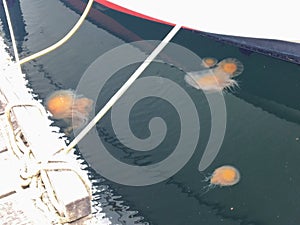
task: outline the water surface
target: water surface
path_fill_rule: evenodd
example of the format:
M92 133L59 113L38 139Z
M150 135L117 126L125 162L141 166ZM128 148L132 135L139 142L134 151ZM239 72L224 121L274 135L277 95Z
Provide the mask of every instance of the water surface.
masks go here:
M179 58L183 60L180 68L165 63L155 62L142 74L141 79L153 76L161 79L161 86L155 91L162 95L168 92L170 87L163 80L168 79L174 82L188 94L194 103L198 115L201 129L194 154L185 166L173 176L159 183L148 186L136 187L118 184L102 177L96 166L101 160L94 143L88 143L78 150L79 157L94 164L87 168L95 185L94 203L95 211L100 204L104 211L111 219L114 224L152 224L163 225L167 224L182 225L210 224L215 225L266 225L299 224L300 197L297 190L300 185L299 165L300 155L300 125L299 102L297 97L300 93L300 70L298 65L272 58L258 53L241 51L237 48L211 39L187 30L181 30L172 41L191 50L200 57L212 56L221 59L229 57L236 57L244 64L245 70L237 79L240 88L224 93L226 108L226 133L219 152L212 164L202 172L198 172L198 165L208 141L211 129L210 107L204 93L187 85L184 80L186 63L180 55L172 55L173 60ZM144 22L98 6L102 13L128 29L130 33L118 32L92 19L86 21L76 34L62 47L47 55L26 64L23 68L27 75L29 85L42 101L56 89L75 89L84 73L93 61L111 49L133 40L153 39L161 40L171 28L165 25L157 26L150 22ZM105 146L115 158L130 165L150 165L162 160L170 155L178 143L181 132L180 116L174 106L165 100L154 96L150 96L138 102L131 110L129 120L132 133L121 127L122 138L119 139L112 126L112 118L111 110L97 125L97 134ZM29 0L20 3L22 24L15 24L18 30L27 32L17 32L21 58L30 55L52 44L65 35L75 23L79 17L74 8L60 1L39 1ZM131 143L130 138L132 134L141 139L149 137L150 133L148 126L150 120L155 117L163 118L167 128L166 136L160 144L150 151L136 151L125 146ZM204 181L216 168L225 164L233 165L240 170L241 180L237 185L230 187L207 189L208 182ZM108 100L128 78L140 64L134 64L125 67L113 75L103 87L96 101L95 111L100 110ZM187 107L186 102L178 98L178 106ZM119 102L119 108L125 107L126 103ZM190 146L192 140L184 145L187 150ZM64 127L63 123L57 120L55 124ZM110 169L114 174L114 165Z

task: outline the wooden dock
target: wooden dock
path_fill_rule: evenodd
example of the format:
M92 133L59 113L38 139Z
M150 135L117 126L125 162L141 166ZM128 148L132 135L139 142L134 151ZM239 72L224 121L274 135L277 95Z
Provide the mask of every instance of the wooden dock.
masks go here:
M0 177L1 181L0 188L0 224L35 224L39 225L56 224L110 224L109 219L98 220L94 223L91 202L92 201L91 184L85 171L81 170L81 164L75 160L74 151L68 154L56 152L66 147L65 140L60 133L54 132L55 128L51 126L52 121L49 120L46 112L41 103L33 98L31 90L26 87L27 83L25 77L22 73L18 64L12 61L3 40L0 35Z

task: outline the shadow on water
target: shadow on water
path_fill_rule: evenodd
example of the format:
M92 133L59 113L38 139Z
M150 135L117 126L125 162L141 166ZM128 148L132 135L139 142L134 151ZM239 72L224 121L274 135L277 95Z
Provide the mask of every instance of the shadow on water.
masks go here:
M265 225L298 224L300 220L299 213L300 197L298 193L300 178L298 171L299 154L300 120L298 97L300 93L300 70L299 65L266 56L246 48L242 45L238 46L213 38L209 34L193 32L189 30L181 30L172 41L189 49L200 57L213 56L220 60L229 57L238 58L244 65L245 71L236 78L240 87L224 94L227 116L225 137L218 155L211 165L203 172L198 172L198 165L210 136L211 118L209 107L204 93L185 84L183 69L163 63L153 63L141 77L153 76L170 79L179 85L192 98L198 113L201 126L201 134L193 157L178 173L162 182L148 186L136 187L121 185L103 178L97 168L92 168L83 160L92 158L95 162L100 161L98 154L93 154L94 143L78 151L78 156L86 166L94 185L94 208L102 207L104 212L110 217L114 224L167 224L180 225L184 224ZM61 89L75 89L84 72L95 59L111 49L128 42L146 39L162 39L169 29L167 25L160 25L128 16L95 4L89 18L71 40L54 52L23 66L32 89L43 100L53 91ZM135 136L142 139L151 135L148 128L149 121L154 117L161 117L167 125L167 135L160 145L151 151L143 152L133 150L125 145L129 143L126 138L119 140L113 129L110 112L97 124L97 132L104 145L115 158L130 165L149 165L160 161L169 155L177 144L180 133L180 126L178 113L174 107L165 100L153 97L149 97L138 102L130 112L130 127ZM43 0L39 2L33 1L22 2L14 5L20 12L15 14L18 40L18 46L22 56L29 55L55 42L69 30L78 18L84 6L80 0L50 1ZM241 180L237 185L230 187L216 187L203 192L209 183L204 181L215 168L225 164L234 165L241 173ZM117 72L105 85L96 102L96 111L102 108L105 103L126 80L138 65L132 65ZM176 56L168 55L165 59L176 60ZM55 122L63 128L64 124L59 121ZM1 17L5 34L7 29Z

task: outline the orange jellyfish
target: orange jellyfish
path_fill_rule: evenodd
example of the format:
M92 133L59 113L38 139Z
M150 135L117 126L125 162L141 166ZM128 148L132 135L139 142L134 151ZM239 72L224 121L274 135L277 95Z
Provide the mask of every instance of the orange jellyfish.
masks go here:
M216 74L220 73L224 73L229 74L231 78L239 75L243 72L244 68L243 64L238 60L234 58L226 58L218 63L216 69L215 67L214 71Z
M213 185L226 186L230 186L234 185L238 183L240 179L240 174L238 170L232 166L227 165L219 167L215 170L210 178L210 184Z
M225 73L215 74L214 75L213 70L209 69L210 70L205 70L193 72L190 72L185 75L185 81L191 86L197 89L200 89L204 91L211 92L221 92L225 89L230 89L236 87L238 87L238 83L235 80L231 79L229 75Z
M232 89L239 86L236 80L232 79L233 77L237 76L243 72L244 68L243 64L239 60L232 58L227 58L216 64L216 67L211 68L199 71L189 72L185 77L185 81L194 88L209 92L217 92L215 91L221 92L227 89Z
M212 57L206 57L202 59L202 66L204 66L206 68L210 68L216 65L218 61L216 58Z
M88 117L92 109L93 100L81 96L77 96L72 90L60 90L52 93L46 100L46 107L51 114L53 118L57 119L61 119L65 121L68 126L64 131L68 133L69 131L83 127L88 121Z
M72 107L74 99L74 94L72 91L68 90L60 90L52 93L46 100L46 106L48 110L49 111L50 111L53 117L53 118L58 119L71 118L72 116L72 111L70 110Z

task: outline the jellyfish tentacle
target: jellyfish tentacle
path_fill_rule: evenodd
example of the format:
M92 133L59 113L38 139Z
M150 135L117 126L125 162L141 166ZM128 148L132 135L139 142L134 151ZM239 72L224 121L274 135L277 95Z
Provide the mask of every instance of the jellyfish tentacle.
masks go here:
M216 185L209 184L209 185L204 186L201 188L201 192L203 192L199 195L202 197L204 195L216 186Z

